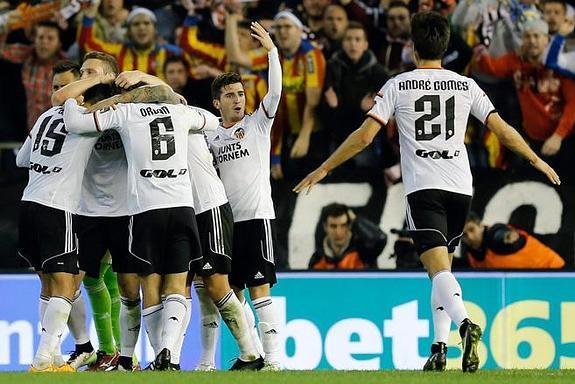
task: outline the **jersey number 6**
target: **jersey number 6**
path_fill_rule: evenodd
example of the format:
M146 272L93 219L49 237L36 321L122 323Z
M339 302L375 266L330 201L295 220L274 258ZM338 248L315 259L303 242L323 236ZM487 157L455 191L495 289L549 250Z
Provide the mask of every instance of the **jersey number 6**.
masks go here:
M151 136L152 156L152 160L166 160L175 154L175 137L171 132L175 131L173 125L170 115L165 117L159 117L155 119L149 124ZM166 133L160 133L160 124L163 125Z
M441 124L431 124L431 133L425 133L425 122L433 120L441 114L441 104L439 95L425 95L415 101L415 112L424 112L426 103L431 103L431 113L425 114L417 119L415 122L415 137L417 141L429 141L440 135L441 131ZM445 101L445 121L446 135L445 139L447 140L454 136L455 96L453 96Z

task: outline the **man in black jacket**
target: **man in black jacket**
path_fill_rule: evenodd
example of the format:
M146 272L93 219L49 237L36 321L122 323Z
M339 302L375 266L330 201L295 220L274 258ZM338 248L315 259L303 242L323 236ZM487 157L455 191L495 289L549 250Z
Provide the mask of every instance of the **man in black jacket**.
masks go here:
M331 148L336 149L354 129L363 121L365 114L373 105L375 95L382 85L387 81L388 77L383 67L369 48L366 31L362 24L355 22L350 22L343 39L342 49L336 52L328 62L327 67L324 96L326 105L323 109L324 119L331 134ZM380 161L379 156L381 146L378 143L351 161L357 167L377 167Z

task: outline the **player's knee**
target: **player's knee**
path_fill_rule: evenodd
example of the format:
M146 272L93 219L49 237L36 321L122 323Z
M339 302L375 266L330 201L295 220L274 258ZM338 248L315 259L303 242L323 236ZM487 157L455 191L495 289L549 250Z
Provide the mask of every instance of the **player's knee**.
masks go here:
M250 297L252 300L257 299L263 297L270 296L270 285L268 284L264 284L262 285L251 287L249 287Z
M140 285L138 276L135 274L118 274L118 286L121 296L130 300L135 300L139 299L140 295Z
M61 296L65 297L69 299L73 299L76 291L76 286L74 278L74 275L69 273L60 272L58 273L54 273L50 275L50 292L51 296Z

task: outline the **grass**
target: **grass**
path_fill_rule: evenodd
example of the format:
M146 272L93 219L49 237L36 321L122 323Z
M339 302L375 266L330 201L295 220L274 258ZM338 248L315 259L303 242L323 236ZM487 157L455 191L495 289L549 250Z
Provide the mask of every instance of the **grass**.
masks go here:
M268 384L357 384L364 383L383 384L387 383L446 384L464 384L468 383L495 384L520 384L575 383L575 370L499 370L497 371L481 371L474 374L465 374L455 371L449 371L442 373L429 373L410 371L376 371L372 372L346 371L303 371L265 372L157 372L135 373L49 373L41 374L19 373L0 373L0 384L23 384L32 383L69 384L113 384L117 383L128 384L168 383L219 384L253 384L257 383Z

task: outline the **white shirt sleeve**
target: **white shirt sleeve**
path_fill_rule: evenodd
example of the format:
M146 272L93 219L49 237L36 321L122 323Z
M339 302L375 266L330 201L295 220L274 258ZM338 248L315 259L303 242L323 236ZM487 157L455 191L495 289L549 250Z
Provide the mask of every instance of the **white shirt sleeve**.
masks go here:
M28 136L25 142L20 149L17 154L16 160L16 164L18 167L22 167L27 168L30 166L30 161L32 141L31 137Z
M472 115L485 124L488 117L491 113L496 112L496 110L489 98L482 89L478 86L474 80L470 79L470 85L471 107L470 111Z
M277 111L281 99L282 87L282 69L277 48L274 48L268 52L268 60L269 64L268 69L268 91L262 101L260 106L262 111L258 111L259 113L263 112L268 119L273 119Z
M386 125L395 112L396 94L395 80L393 79L388 80L377 94L375 98L375 104L372 108L366 115L370 117L377 121L382 125Z
M204 109L192 106L189 106L188 108L200 115L202 119L202 126L201 131L214 131L218 128L219 124L219 120L217 116L210 112Z
M108 129L115 129L120 130L122 126L121 122L123 115L119 109L110 108L107 110L101 111L97 111L93 113L86 113L84 108L79 107L75 99L67 99L64 105L64 122L67 130L72 133L81 134L86 134L98 132L101 132Z

